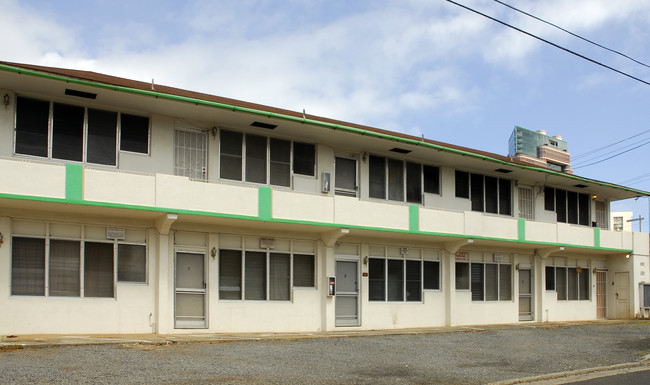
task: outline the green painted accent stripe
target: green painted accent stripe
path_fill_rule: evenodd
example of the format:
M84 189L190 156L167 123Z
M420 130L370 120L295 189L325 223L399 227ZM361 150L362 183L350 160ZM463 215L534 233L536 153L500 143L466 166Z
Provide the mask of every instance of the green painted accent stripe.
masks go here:
M410 205L409 208L409 231L415 233L419 232L419 206L417 205Z
M67 201L77 202L83 200L83 166L78 164L66 164L66 187L65 196Z
M484 160L521 169L535 171L570 179L625 191L644 196L650 196L649 192L563 173L538 167L522 165L494 158L490 156L459 149L447 147L443 145L394 135L350 126L290 115L283 113L270 112L247 107L242 107L200 99L169 94L101 83L26 69L0 63L0 70L55 80L105 89L143 95L163 99L185 102L197 105L202 105L258 115L338 130L405 143L413 145L431 148L442 151L475 158Z
M593 228L594 232L594 247L596 248L600 248L600 228L596 227Z
M525 219L523 218L518 218L518 240L520 241L524 241L526 240L525 233Z
M267 186L259 186L258 195L258 215L260 219L267 220L272 220L272 188Z
M344 228L365 230L389 233L413 234L408 230L374 227L310 221L270 218L263 218L260 216L252 216L211 212L176 209L160 207L128 205L116 203L88 201L84 200L76 202L71 202L65 199L10 194L0 193L0 199L11 199L55 203L63 204L70 203L85 206L124 209L143 211L189 215L218 218L257 221L288 224L315 226L330 228ZM619 249L588 246L558 243L535 241L521 241L517 239L502 238L478 236L463 234L444 233L420 231L416 234L450 238L483 240L539 246L562 246L570 248L590 250L609 251L617 253L630 253L634 250L628 249Z

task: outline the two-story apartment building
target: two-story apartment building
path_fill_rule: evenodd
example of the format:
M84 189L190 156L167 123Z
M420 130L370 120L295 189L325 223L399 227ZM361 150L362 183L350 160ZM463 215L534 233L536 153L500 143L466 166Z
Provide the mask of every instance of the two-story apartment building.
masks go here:
M634 317L639 308L639 284L650 277L647 234L612 231L597 226L599 218L609 218L609 202L650 193L578 176L494 154L331 119L96 73L0 62L0 306L0 334L65 333L159 333L275 331L325 331L340 328L377 329Z

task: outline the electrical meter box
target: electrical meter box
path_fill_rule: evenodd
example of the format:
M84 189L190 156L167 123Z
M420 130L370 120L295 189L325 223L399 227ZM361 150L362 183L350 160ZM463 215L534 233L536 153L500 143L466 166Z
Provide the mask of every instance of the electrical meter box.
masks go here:
M328 277L328 296L335 296L336 294L336 278L334 277Z

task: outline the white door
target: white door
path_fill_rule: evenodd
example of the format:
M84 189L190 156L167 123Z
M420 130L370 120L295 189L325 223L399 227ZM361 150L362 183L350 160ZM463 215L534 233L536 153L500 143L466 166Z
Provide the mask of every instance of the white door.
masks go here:
M358 280L358 262L354 261L336 261L336 285L335 308L335 326L359 326L359 316L358 305L359 301Z
M532 286L532 277L531 270L527 269L519 269L519 321L529 321L533 320L532 305L533 293Z
M175 150L174 159L175 163L174 172L175 175L184 176L197 180L203 180L207 178L207 169L206 165L207 153L207 138L205 133L193 131L176 130L174 141Z
M616 318L623 319L630 319L629 304L629 274L626 272L616 272L615 275L615 285L616 307Z
M206 328L206 297L205 268L205 254L201 253L187 252L177 252L176 257L175 280L175 328Z

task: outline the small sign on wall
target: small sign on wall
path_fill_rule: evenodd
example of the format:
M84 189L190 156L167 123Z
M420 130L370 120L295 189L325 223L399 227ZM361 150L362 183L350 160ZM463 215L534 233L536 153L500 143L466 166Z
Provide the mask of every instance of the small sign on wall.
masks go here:
M468 252L464 251L457 251L455 254L455 260L458 261L468 261Z
M124 240L125 238L125 228L123 227L109 226L106 229L106 237L107 239L111 239Z

